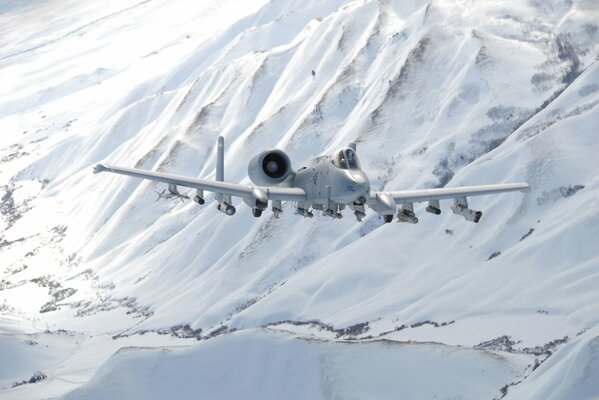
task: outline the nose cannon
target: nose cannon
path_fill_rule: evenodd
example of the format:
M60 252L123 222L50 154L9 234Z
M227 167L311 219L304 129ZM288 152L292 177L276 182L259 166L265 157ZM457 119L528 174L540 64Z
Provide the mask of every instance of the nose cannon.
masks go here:
M351 171L347 171L344 178L345 182L341 185L342 195L340 196L350 207L354 212L357 221L361 222L366 215L366 210L365 206L370 195L370 186L369 181L365 173L360 170L353 170Z
M365 204L369 196L370 190L370 186L369 181L365 173L360 170L355 170L351 171L346 171L341 182L339 182L337 196L332 197L338 197L348 203L352 204L361 205Z

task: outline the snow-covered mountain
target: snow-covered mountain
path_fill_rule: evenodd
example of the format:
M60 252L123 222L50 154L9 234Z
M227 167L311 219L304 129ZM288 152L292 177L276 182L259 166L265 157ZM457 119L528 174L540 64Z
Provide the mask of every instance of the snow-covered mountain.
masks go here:
M385 399L599 399L599 141L599 4L593 0L431 2L412 0L251 1L129 0L98 2L30 0L0 2L0 351L0 399L52 398ZM419 225L385 224L372 212L359 224L348 212L342 220L300 218L287 203L279 220L269 213L257 220L241 202L236 217L228 218L209 204L155 200L163 185L110 174L92 174L92 166L99 161L206 178L214 177L216 136L226 137L226 180L247 183L247 162L259 151L277 146L289 154L296 169L317 156L357 140L361 163L376 191L527 181L532 191L470 199L472 206L485 212L479 225L452 214L444 201L442 216L431 216L418 206Z

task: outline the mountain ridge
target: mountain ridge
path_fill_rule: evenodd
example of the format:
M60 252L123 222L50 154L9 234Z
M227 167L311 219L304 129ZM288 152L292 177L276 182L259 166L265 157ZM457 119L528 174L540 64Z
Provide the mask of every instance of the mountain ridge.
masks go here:
M8 89L0 101L0 127L11 134L0 139L1 214L0 348L17 364L13 370L0 369L0 396L14 397L102 398L112 394L133 398L167 396L153 382L163 382L174 393L234 398L240 393L262 398L305 397L300 385L318 398L378 395L386 399L399 392L413 399L453 394L459 398L588 398L599 393L599 388L584 375L596 366L598 232L595 124L599 121L598 6L586 1L521 2L516 4L382 1L289 2L249 2L238 9L233 2L197 4L181 2L109 3L105 8L65 5L50 42L38 25L17 23L37 8L0 8L0 19L24 39L0 47L1 84ZM524 181L531 183L531 193L480 197L470 202L485 213L478 225L451 214L443 201L441 216L432 216L416 205L419 225L385 224L372 212L359 224L347 212L343 220L298 218L289 203L278 220L270 212L256 220L243 204L234 218L226 218L210 205L156 201L161 184L91 172L94 163L105 162L206 178L214 177L214 144L218 134L226 137L225 179L247 183L247 160L265 148L280 147L290 155L295 169L315 157L357 140L360 159L374 189L389 190ZM466 375L456 373L454 385L443 379L448 370L465 371L485 362L494 370L481 383L459 391ZM234 370L226 385L199 387L192 379L207 371L203 356L217 364L215 379ZM417 371L439 364L426 376L432 384L391 371L411 366ZM277 367L289 374L311 371L302 385L276 379ZM253 379L243 377L234 360L246 366L259 359ZM351 362L353 343L363 349L354 354L369 365L370 373ZM401 363L405 345L422 355ZM14 382L29 382L39 370L46 378L12 388ZM148 376L140 372L148 362L157 367ZM441 357L443 345L456 357ZM273 355L268 344L280 348L281 355ZM400 348L388 357L387 346ZM60 34L75 29L79 36ZM377 376L387 383L377 388Z

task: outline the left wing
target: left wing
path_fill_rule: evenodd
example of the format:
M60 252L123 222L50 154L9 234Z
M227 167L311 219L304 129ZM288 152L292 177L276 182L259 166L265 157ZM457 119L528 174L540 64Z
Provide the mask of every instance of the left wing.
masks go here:
M417 223L419 219L415 217L413 209L413 203L429 201L426 211L433 214L441 214L439 200L449 199L453 199L454 203L451 207L452 211L456 214L464 216L466 220L477 223L482 216L482 212L470 209L468 207L467 197L502 193L516 191L528 191L531 187L526 183L512 183L508 184L498 184L488 185L468 186L453 188L444 188L380 192L375 192L368 201L368 205L379 214L389 216L394 214L396 205L402 205L397 214L398 220L404 222Z

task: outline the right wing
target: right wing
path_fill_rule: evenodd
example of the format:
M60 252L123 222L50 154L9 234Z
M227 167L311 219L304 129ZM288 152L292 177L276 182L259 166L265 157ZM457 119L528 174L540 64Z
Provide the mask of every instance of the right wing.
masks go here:
M469 221L478 222L482 216L482 212L468 208L467 197L502 193L516 191L527 191L531 187L526 183L511 183L509 184L496 184L488 185L468 186L453 188L442 188L411 190L374 192L368 200L367 205L379 214L385 216L387 222L390 222L393 214L395 213L397 205L402 205L397 214L399 221L414 223L419 222L414 213L413 203L418 202L430 202L425 211L439 215L441 212L438 200L453 199L454 203L450 209L455 213L463 216Z
M467 197L502 193L516 191L525 191L529 189L528 183L512 183L510 184L496 184L488 185L468 186L453 188L439 188L431 189L409 190L387 192L394 200L397 204L414 202L435 201L446 199L453 199Z
M253 198L256 189L266 194L268 200L301 202L306 200L306 194L304 190L300 188L274 187L256 187L226 182L208 180L164 173L132 168L114 166L101 163L94 166L94 173L104 172L105 171L128 176L162 182L172 185L188 187L220 194L248 199Z

